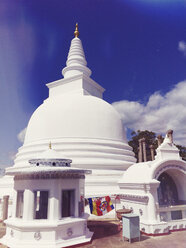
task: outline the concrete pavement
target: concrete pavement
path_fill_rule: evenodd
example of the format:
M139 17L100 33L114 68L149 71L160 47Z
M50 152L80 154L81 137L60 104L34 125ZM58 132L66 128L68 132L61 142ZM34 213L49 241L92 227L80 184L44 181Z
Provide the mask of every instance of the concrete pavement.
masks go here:
M103 220L101 221L88 221L88 225L90 230L95 232L94 233L93 238L91 243L90 244L80 245L75 247L90 248L186 248L186 231L174 232L173 232L168 235L162 236L150 237L143 235L141 235L141 240L139 243L135 238L131 244L127 240L125 241L122 240L122 232L120 229L119 222L115 220L107 221ZM0 225L0 237L1 237L5 234L5 230L6 230L4 226ZM0 245L0 248L6 248L6 246Z

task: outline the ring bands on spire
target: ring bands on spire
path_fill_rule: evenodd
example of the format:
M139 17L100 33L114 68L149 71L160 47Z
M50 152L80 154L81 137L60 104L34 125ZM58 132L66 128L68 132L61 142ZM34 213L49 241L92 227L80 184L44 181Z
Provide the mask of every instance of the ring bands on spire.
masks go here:
M76 28L75 29L74 36L77 37L79 36L78 25L78 23L76 23Z

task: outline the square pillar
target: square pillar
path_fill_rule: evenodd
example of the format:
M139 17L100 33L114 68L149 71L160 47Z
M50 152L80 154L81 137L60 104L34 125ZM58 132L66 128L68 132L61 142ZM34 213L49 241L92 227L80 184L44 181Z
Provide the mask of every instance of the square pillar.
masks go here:
M7 219L8 215L8 211L9 201L9 195L5 195L4 197L3 195L3 221Z
M51 182L51 189L49 194L49 198L48 205L49 203L48 214L48 219L53 220L58 220L60 219L59 212L60 207L59 204L60 204L59 199L59 195L58 184L55 183L57 182Z
M148 204L148 219L149 219L151 223L156 223L158 220L158 216L156 206L157 208L156 204L157 200L157 189L160 183L159 182L159 181L153 179L150 183L146 185L146 187L148 194L149 199Z
M12 218L15 218L16 217L16 213L17 199L17 192L14 188L13 190L13 195L12 199L13 197L12 211Z
M26 220L33 220L34 212L34 191L33 193L30 189L26 189L24 192L24 198L23 213L23 219Z

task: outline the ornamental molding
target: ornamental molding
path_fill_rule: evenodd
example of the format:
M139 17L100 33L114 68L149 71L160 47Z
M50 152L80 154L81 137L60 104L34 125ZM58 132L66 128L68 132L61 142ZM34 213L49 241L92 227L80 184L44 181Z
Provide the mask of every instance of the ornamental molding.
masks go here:
M41 234L38 230L38 232L35 232L34 235L35 240L39 241L41 238Z
M33 159L29 160L30 165L31 164L35 164L37 166L49 166L56 167L54 166L64 167L68 167L72 166L69 164L73 161L69 159Z
M141 217L143 214L143 210L141 209L139 209L139 213Z
M149 200L149 197L147 196L136 195L122 194L121 196L120 194L120 199L130 201L136 202L143 203L147 204Z
M14 232L11 228L10 235L12 237L14 237Z
M155 177L154 178L156 179L165 171L169 169L175 169L183 172L186 173L186 168L184 166L180 165L165 165L167 166L163 166L163 167L158 169L155 173Z
M148 191L149 191L154 188L158 188L157 187L159 183L155 181L152 181L152 180L148 182L138 183L119 183L119 185L121 189L125 189L126 191L126 189L141 190L141 189L145 191L145 192Z
M84 234L86 234L87 230L87 223L84 223Z
M40 172L27 174L23 174L15 175L14 180L30 180L47 179L84 179L85 177L85 175L78 174L74 173L68 173L61 172L63 173L57 172L49 171L51 172Z
M73 232L72 228L68 228L67 231L67 236L70 237L72 236Z
M144 185L146 185L146 183L130 183L123 182L119 183L120 188L121 188L124 189L122 188L127 189L144 189Z

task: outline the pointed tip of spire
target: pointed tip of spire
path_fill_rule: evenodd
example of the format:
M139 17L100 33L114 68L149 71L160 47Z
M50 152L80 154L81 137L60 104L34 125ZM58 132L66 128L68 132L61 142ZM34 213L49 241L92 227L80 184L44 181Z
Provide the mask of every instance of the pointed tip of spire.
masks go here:
M74 35L76 39L79 35L78 27L78 23L76 23L76 26L74 34Z

